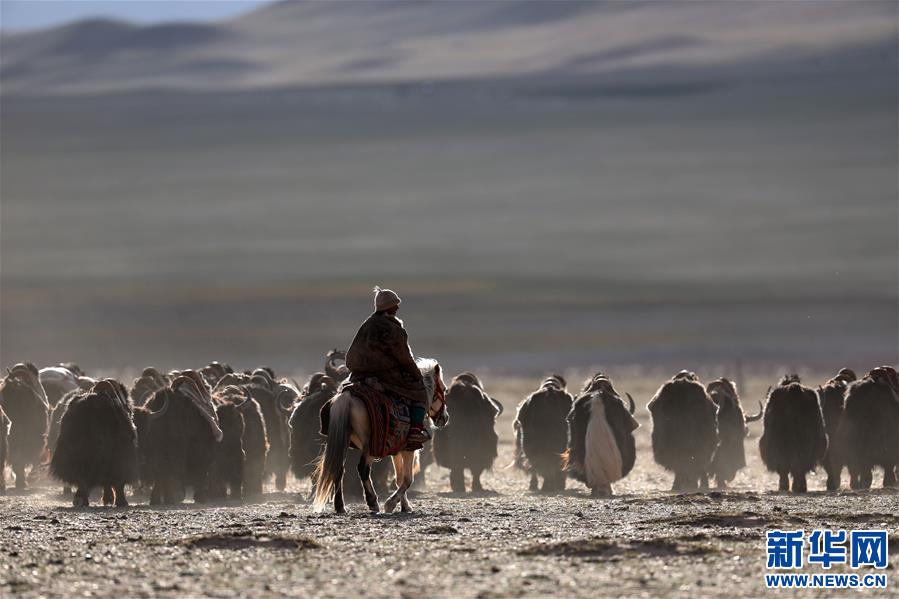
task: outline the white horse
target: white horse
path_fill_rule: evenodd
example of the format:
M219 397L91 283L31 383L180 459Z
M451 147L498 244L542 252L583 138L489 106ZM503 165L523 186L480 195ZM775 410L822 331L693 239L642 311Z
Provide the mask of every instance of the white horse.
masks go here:
M346 453L349 443L361 450L362 454L358 467L366 502L372 513L379 512L378 499L370 477L373 459L370 455L371 424L365 404L345 390L332 399L326 447L317 464L315 476L316 484L313 507L316 512L320 512L333 496L336 514L345 513L342 483L345 466ZM429 400L428 416L438 428L445 426L448 421L445 399L445 385L441 375L441 366L433 359L417 359L416 363L421 371ZM392 456L397 488L384 504L384 512L392 513L399 501L402 512L411 512L412 508L406 494L413 481L414 475L415 452L403 450Z

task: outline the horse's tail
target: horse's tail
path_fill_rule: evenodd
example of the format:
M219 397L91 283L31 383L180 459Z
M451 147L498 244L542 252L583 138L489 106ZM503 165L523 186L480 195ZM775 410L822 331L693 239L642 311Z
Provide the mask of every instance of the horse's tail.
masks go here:
M350 393L343 393L332 400L328 430L328 436L325 449L316 462L314 478L316 482L316 489L313 504L313 510L320 513L325 506L333 497L338 477L342 476L350 434Z

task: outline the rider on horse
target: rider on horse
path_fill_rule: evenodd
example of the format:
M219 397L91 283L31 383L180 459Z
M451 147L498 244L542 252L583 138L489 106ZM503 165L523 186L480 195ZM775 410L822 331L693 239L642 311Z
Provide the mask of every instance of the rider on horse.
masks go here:
M399 397L410 405L410 427L406 449L411 450L420 449L423 443L430 439L430 432L423 426L428 407L428 398L421 372L415 362L402 321L395 316L402 300L392 290L375 287L375 311L360 327L346 355L346 364L351 372L351 381L355 383L378 384L388 393Z

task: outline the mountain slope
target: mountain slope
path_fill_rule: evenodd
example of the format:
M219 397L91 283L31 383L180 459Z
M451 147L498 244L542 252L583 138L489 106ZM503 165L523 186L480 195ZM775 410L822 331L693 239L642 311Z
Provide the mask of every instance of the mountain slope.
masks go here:
M897 4L889 2L764 2L726 3L688 2L475 2L446 0L378 2L279 2L220 25L174 24L139 26L114 21L92 20L38 32L2 36L1 82L3 94L88 94L156 88L192 90L228 90L372 82L489 78L541 75L591 75L664 66L728 68L767 56L791 55L816 62L858 46L881 48L875 54L895 55ZM862 53L853 69L872 59Z

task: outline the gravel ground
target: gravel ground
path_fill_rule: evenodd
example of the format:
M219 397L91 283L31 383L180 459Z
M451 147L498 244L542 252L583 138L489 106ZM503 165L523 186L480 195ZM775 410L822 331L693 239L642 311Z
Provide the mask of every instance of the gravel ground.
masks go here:
M360 502L349 505L349 515L313 514L307 501L309 481L291 481L287 493L269 493L257 504L221 503L198 507L190 503L167 509L149 508L145 497L133 497L131 508L73 508L54 483L38 483L25 495L11 491L0 500L0 595L201 595L222 596L284 594L303 596L436 596L441 597L671 595L684 596L765 595L765 531L774 528L888 528L891 534L889 587L875 596L899 595L896 567L899 562L899 493L888 491L823 493L824 475L819 471L809 479L812 492L803 496L775 493L776 477L764 471L757 454L758 423L746 441L749 464L728 491L675 496L667 491L673 478L652 462L645 402L659 381L627 381L640 406L637 465L629 477L616 485L616 497L592 500L579 483L569 482L569 491L554 497L527 492L527 479L505 465L512 461L511 426L515 404L534 381L504 380L493 391L508 407L497 425L502 438L495 470L484 477L485 493L460 496L449 492L448 470L430 467L425 491L412 495L416 513L370 516ZM806 592L810 596L845 596L848 591ZM764 393L764 380L749 386ZM833 572L849 571L835 565Z

